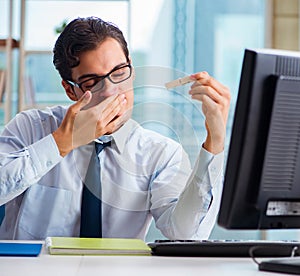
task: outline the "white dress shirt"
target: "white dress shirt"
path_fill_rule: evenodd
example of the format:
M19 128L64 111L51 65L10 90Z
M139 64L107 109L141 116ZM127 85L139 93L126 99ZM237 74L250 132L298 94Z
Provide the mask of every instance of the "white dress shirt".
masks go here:
M180 144L155 132L143 128L134 121L130 120L111 136L103 136L99 140L112 140L111 146L104 149L99 155L101 166L102 204L102 225L103 237L126 237L144 239L153 217L157 227L168 239L204 239L208 238L217 216L221 196L224 153L213 155L202 148L193 170L191 169L189 159ZM57 129L66 113L67 107L57 106L44 110L28 110L17 115L5 128L0 138L0 205L5 204L6 211L4 220L0 228L0 239L43 239L49 236L80 236L80 216L82 189L93 146L92 144L81 146L62 158L51 132Z

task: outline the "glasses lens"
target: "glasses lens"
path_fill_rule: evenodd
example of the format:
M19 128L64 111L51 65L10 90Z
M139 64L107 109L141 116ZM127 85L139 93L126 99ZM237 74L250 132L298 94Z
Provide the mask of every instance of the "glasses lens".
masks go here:
M109 76L110 80L114 83L119 83L123 81L124 81L130 77L131 73L131 69L129 65L126 66L121 68L120 68L112 72Z
M91 92L91 93L95 93L100 92L103 90L105 82L105 80L103 79L99 80L98 78L98 81L94 83L94 85L90 88L89 88Z
M117 69L110 73L111 74L107 77L112 83L116 84L124 81L130 77L131 75L131 68L129 64L125 66ZM102 78L96 77L98 78L94 78L90 79L82 84L82 89L83 87L84 91L90 90L92 94L93 93L97 93L102 92L105 86L105 78L101 77Z

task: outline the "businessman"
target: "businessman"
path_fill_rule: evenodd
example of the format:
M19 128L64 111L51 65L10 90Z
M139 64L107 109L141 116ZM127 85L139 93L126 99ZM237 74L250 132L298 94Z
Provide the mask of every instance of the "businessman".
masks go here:
M67 95L75 103L68 107L62 106L51 107L44 110L30 110L19 113L13 120L6 125L0 137L0 205L5 204L6 212L0 231L0 239L43 239L49 236L117 237L144 239L152 218L162 234L171 239L204 239L208 237L216 219L222 190L222 181L225 133L230 100L230 93L228 89L204 71L190 75L193 80L189 93L192 99L201 101L207 134L194 167L191 168L188 157L180 144L155 132L143 128L131 118L134 98L133 83L135 72L123 34L115 25L94 17L76 19L69 23L57 39L54 49L53 62L62 79L62 83Z

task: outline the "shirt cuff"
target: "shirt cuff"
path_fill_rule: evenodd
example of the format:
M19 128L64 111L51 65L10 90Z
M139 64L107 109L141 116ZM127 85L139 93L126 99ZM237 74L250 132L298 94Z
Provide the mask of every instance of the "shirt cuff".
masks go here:
M213 188L220 182L216 180L218 180L220 176L223 172L224 158L224 151L221 152L215 155L209 152L202 147L200 151L200 153L196 162L196 175L200 180L204 180L204 179L207 173L212 187Z
M43 174L46 171L48 171L63 159L63 158L60 154L55 141L52 135L52 134L49 135L36 142L28 147L28 149L30 156L37 171L37 175Z

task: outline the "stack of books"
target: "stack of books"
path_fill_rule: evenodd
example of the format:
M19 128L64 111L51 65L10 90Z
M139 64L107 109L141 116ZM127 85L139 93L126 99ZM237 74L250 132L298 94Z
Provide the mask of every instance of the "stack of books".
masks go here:
M151 255L151 249L143 240L137 239L113 238L88 238L66 237L48 237L45 242L46 248L50 254L55 255Z

